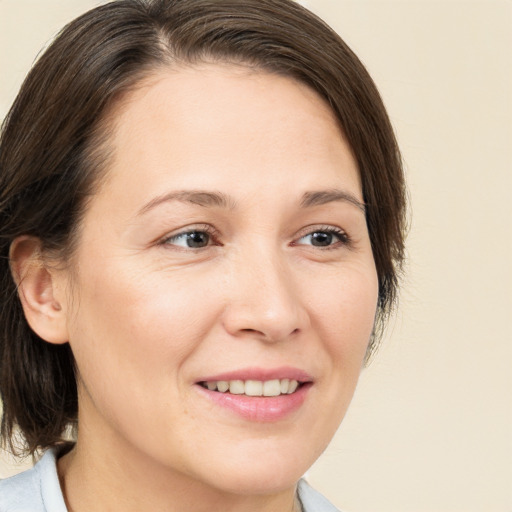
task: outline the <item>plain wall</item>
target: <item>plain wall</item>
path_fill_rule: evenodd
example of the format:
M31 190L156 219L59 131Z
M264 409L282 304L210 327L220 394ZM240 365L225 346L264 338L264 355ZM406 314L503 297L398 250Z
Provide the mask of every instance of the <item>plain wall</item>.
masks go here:
M374 362L364 371L353 404L330 448L308 473L309 480L338 506L350 512L512 512L512 347L509 323L512 312L512 199L512 2L504 1L311 0L304 3L334 27L365 63L380 89L398 135L407 169L411 206L411 229L408 241L409 262L398 313ZM99 2L87 0L0 0L0 118L3 118L36 54L65 22ZM6 455L0 463L0 477L20 470Z

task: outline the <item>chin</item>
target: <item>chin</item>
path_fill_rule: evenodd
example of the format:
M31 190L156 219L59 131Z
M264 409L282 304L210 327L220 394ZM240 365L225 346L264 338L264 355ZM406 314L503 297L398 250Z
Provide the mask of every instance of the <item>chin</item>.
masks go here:
M247 463L247 467L240 469L237 468L230 471L215 474L215 481L211 483L218 489L229 494L244 495L271 495L283 492L294 487L302 476L304 472L290 467L286 463L280 466L260 464L261 467L254 467L252 463Z
M327 444L312 449L311 443L301 442L293 443L275 439L249 446L243 444L236 450L226 449L222 458L223 463L216 465L216 469L208 471L208 478L213 486L225 492L241 495L262 495L279 493L292 488L317 459Z

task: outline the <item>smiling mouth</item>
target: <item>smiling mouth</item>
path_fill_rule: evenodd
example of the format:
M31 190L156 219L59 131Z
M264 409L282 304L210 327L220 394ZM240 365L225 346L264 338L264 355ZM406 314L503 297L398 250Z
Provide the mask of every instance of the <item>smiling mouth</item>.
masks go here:
M275 379L264 381L255 380L205 381L198 383L204 388L214 392L227 393L234 395L241 395L257 397L274 397L282 395L289 395L295 393L302 386L302 382L292 379Z

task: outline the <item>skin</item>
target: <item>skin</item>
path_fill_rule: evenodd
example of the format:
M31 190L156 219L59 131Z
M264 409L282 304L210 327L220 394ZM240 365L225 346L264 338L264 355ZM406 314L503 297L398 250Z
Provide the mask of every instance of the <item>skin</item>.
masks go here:
M378 282L362 205L363 200L357 165L330 109L314 91L290 79L233 65L203 64L198 66L159 70L125 98L114 113L114 129L109 143L113 153L107 176L85 212L71 269L36 271L27 282L23 301L30 324L51 343L70 342L79 370L79 433L76 447L59 461L59 474L69 510L75 512L104 510L207 511L292 511L296 483L326 447L343 418L355 389L373 326L377 302ZM278 422L249 421L205 398L196 385L199 378L248 367L271 368L289 366L308 372L313 382L301 407ZM214 192L228 198L224 206L162 197L186 190ZM342 194L321 204L300 206L306 192L341 190ZM183 231L210 231L209 244L201 248L188 248ZM23 274L23 262L31 262L30 240L21 240L13 252ZM337 230L329 246L314 245L311 234ZM34 301L46 307L47 319Z

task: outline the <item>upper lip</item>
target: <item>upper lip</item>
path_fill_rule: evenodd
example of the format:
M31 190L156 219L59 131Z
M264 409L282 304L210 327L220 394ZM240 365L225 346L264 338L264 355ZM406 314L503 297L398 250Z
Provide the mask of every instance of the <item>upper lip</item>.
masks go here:
M296 380L303 383L313 381L313 378L305 371L301 369L288 366L281 366L283 367L269 368L261 368L253 367L224 372L218 374L205 376L197 381L198 382L224 381L239 380L245 381L249 380L266 381L278 379L280 380L285 379Z

